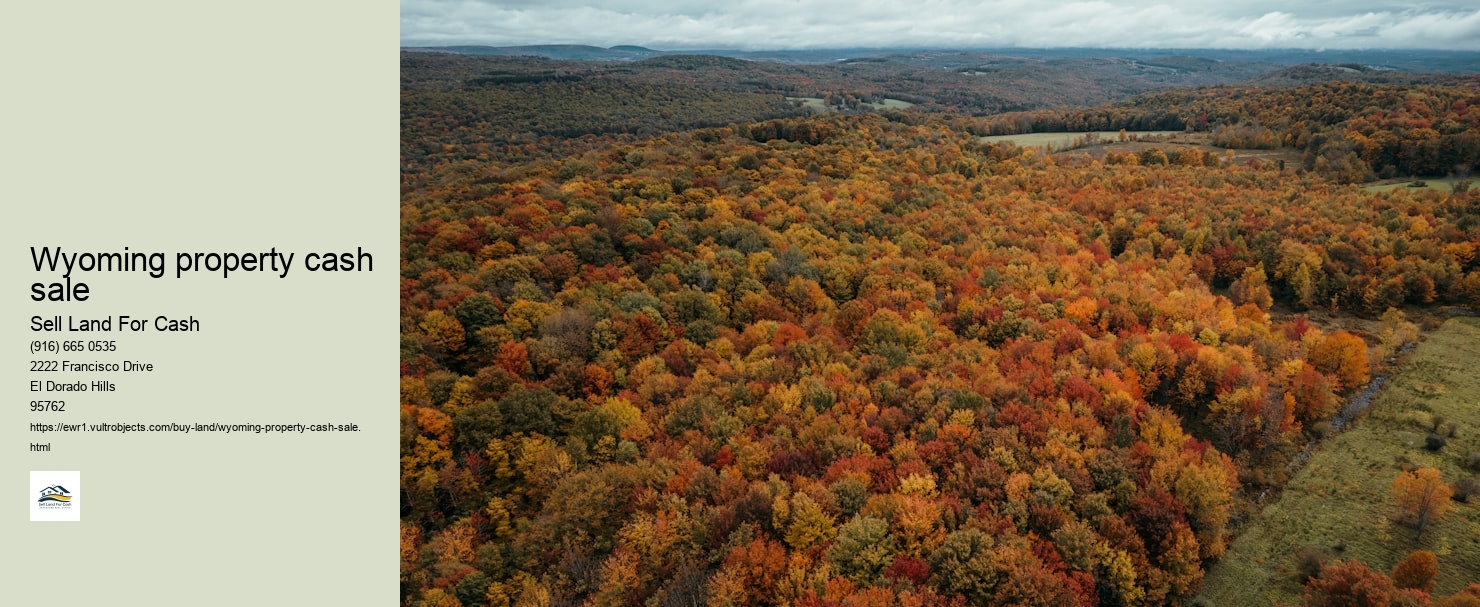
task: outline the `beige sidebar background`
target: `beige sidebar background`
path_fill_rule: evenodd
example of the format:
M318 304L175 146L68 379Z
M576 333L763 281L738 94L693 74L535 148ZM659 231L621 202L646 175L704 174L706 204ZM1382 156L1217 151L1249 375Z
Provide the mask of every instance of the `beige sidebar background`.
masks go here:
M398 3L387 1L287 2L97 1L7 2L0 9L0 197L4 200L0 239L0 506L0 605L394 605L398 599L397 345L398 341ZM32 302L31 284L62 279L33 267L30 247L59 247L68 252L165 252L168 274L75 272L92 290L89 302ZM44 395L67 400L65 413L30 412L32 360L141 361L153 364L153 372L75 373L49 379L114 382L116 391ZM329 434L31 432L35 423L208 424L355 423L361 431ZM288 276L241 272L226 278L204 272L174 278L175 253L269 251L296 253ZM31 470L80 470L81 522L28 522ZM309 273L302 265L306 253L354 252L359 248L373 255L373 272ZM31 317L114 318L114 331L104 334L32 332ZM117 332L116 316L199 320L199 333ZM117 352L30 353L31 341L87 339L116 340ZM30 443L49 443L50 452L32 453Z

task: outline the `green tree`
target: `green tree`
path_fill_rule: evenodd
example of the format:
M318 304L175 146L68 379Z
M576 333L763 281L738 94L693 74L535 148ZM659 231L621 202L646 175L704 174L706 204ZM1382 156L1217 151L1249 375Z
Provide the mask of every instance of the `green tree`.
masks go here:
M475 334L479 329L502 322L502 316L493 299L485 293L479 292L464 298L454 310L454 317L460 322L468 334Z
M892 310L885 309L876 312L863 327L858 339L857 347L863 353L883 356L893 365L902 365L910 354L917 353L925 344L926 339L924 333L919 327L907 322Z
M1001 577L993 565L993 539L977 529L971 528L951 533L937 549L932 552L929 558L935 584L943 593L964 595L975 604L984 604L993 594Z
M556 414L564 412L569 408L569 403L550 389L544 387L533 389L517 388L499 400L498 409L506 426L506 433L536 433L553 437L557 432Z
M872 517L856 517L840 528L836 539L827 552L827 558L842 574L862 585L872 585L878 583L883 570L892 563L895 551L895 540L889 533L889 523L883 519Z

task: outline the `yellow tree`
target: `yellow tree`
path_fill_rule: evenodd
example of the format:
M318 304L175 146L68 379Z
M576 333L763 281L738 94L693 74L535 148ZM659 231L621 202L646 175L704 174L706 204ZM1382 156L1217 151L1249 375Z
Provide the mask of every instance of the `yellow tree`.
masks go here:
M1254 304L1262 310L1268 311L1273 302L1267 283L1267 277L1262 263L1245 269L1240 278L1234 281L1230 286L1230 298L1237 304Z
M464 345L465 331L461 324L453 317L446 314L439 310L434 310L426 314L420 325L423 331L448 353L456 353L461 351Z
M1341 391L1356 390L1367 383L1370 371L1366 343L1358 336L1342 331L1337 331L1328 335L1314 347L1307 357L1310 363L1324 373L1332 375L1337 381Z
M834 520L817 503L804 493L799 493L791 501L791 518L785 534L785 541L796 550L803 550L831 539L834 534Z
M1411 471L1400 473L1392 485L1392 497L1399 509L1401 518L1413 522L1420 537L1428 523L1439 518L1451 508L1452 489L1442 480L1439 470L1432 468L1418 468Z
M448 593L441 589L431 589L424 594L421 604L424 607L462 607L462 604L456 596Z

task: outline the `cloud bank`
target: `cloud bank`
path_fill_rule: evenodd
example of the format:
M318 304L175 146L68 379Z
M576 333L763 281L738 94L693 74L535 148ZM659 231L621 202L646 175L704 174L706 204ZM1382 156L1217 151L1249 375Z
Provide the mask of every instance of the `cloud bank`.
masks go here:
M1098 0L1055 2L1040 0L923 0L912 2L873 0L734 0L723 2L689 0L578 2L563 0L402 0L401 41L406 46L466 44L507 45L546 44L641 45L664 50L732 48L743 50L918 47L948 48L1059 47L1172 48L1438 49L1480 51L1480 11L1471 4L1313 1L1301 2L1257 0L1252 2Z

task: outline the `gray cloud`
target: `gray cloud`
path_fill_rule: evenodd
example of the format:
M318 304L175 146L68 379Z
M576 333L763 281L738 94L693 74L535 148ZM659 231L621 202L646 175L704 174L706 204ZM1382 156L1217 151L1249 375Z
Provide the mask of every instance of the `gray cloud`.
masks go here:
M1240 2L1193 0L1174 3L1150 0L1086 0L1062 2L1039 0L918 0L914 2L875 0L736 0L720 3L698 0L577 2L572 0L402 0L401 37L404 45L637 44L665 50L732 48L748 50L867 47L1108 47L1131 48L1359 48L1480 50L1480 11L1473 4L1263 0Z

